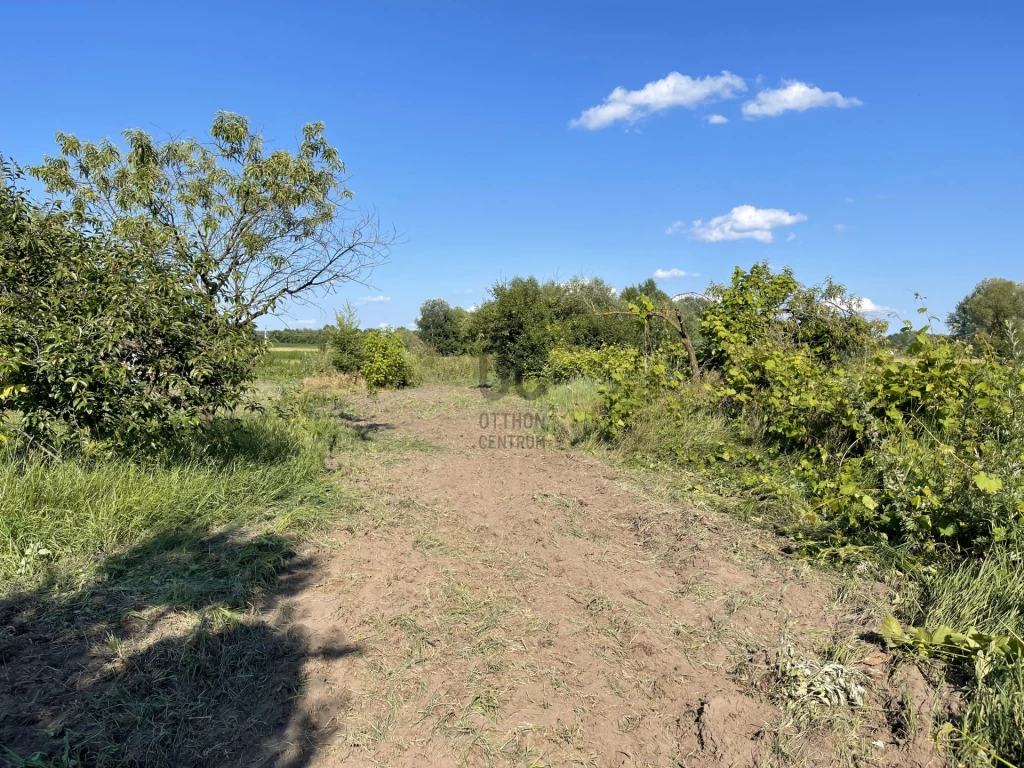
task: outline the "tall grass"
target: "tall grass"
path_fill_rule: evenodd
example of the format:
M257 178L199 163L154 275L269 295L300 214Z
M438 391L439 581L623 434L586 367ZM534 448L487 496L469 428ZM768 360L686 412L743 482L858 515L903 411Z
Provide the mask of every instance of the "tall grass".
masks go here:
M57 462L7 449L0 455L0 578L30 577L54 568L65 569L169 531L243 525L274 520L281 526L311 526L330 508L334 486L323 476L323 461L329 446L336 440L338 427L326 416L294 416L289 419L269 413L220 422L188 446L160 459L137 460L112 457L95 459L73 458Z
M963 630L973 628L988 634L1009 635L1024 639L1024 562L1021 557L1021 545L1009 546L1004 544L995 547L983 558L926 571L918 577L919 593L906 610L907 618L914 624L931 628L944 625ZM959 757L969 763L988 761L984 750L979 754L978 745L982 745L1002 759L1017 765L1024 765L1024 658L989 657L964 669L968 676L966 706L961 725L962 737L958 744Z
M425 351L421 351L409 354L413 367L414 379L415 383L462 385L469 386L480 383L480 362L478 357L470 355L448 356L442 356Z
M601 439L601 421L599 417L602 399L599 381L589 378L579 378L564 383L549 386L542 401L547 410L546 432L562 443L574 446L592 449L599 447Z

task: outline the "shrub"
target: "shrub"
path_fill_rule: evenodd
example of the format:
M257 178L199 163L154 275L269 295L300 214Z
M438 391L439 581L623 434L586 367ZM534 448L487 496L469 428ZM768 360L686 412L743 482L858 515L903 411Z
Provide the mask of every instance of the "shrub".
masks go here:
M343 373L354 373L359 371L364 361L364 352L363 332L360 328L356 310L349 302L344 307L336 313L336 325L330 331L327 337L327 342L331 355L331 362L336 369Z
M395 389L411 384L413 370L400 336L394 330L393 329L365 331L363 342L364 356L360 371L366 382L368 390L372 392L378 389Z
M195 427L219 410L239 405L252 375L259 344L250 328L224 315L208 295L167 263L111 237L100 222L72 226L72 217L56 205L42 206L31 203L13 184L18 174L2 164L0 195L0 407L17 415L17 429L33 441L53 447L93 439L124 449L165 442L180 432Z
M617 347L606 347L599 349L572 348L558 347L549 352L547 365L544 370L545 377L556 383L582 378L590 378L602 381L609 381L612 371L623 364L636 365L641 354L636 349Z

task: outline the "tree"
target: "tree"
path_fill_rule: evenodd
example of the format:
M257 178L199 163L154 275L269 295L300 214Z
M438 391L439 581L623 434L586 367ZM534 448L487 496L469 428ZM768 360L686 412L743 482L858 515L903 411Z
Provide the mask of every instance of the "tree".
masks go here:
M351 211L352 192L345 186L345 166L324 136L324 123L306 124L297 151L265 150L263 135L252 130L245 116L218 111L213 122L208 143L192 138L157 141L141 129L124 130L127 153L106 139L96 143L81 141L72 134L57 133L60 154L29 170L52 194L68 196L76 223L101 222L113 235L170 266L224 311L236 324L244 325L272 312L285 301L297 302L350 281L365 283L374 268L386 261L395 235L382 231L375 215Z
M112 236L103 222L74 215L57 205L35 205L15 184L20 174L0 159L0 368L0 408L20 416L7 426L48 448L92 438L125 449L158 444L182 430L192 428L217 411L238 406L251 376L259 343L251 327L226 320L208 294L183 278L180 264L152 259L149 252Z
M1018 329L1024 330L1024 284L1001 278L987 278L978 283L971 293L962 299L948 316L947 323L954 338L971 341L983 346L990 346L1002 354L1010 354L1009 326L1016 325Z
M655 307L665 307L671 300L668 294L658 287L656 281L652 278L648 278L647 280L634 286L629 286L623 289L620 296L623 301L636 303L640 295L647 295Z
M491 289L492 299L478 310L480 326L486 339L486 350L495 355L497 372L501 379L519 384L541 372L547 361L547 355L554 342L554 335L551 326L552 314L551 297L546 295L536 278L515 277L510 281L496 283Z
M542 288L548 297L552 308L553 329L559 343L564 346L578 346L595 349L610 344L615 345L631 343L635 334L633 324L619 317L606 314L622 305L612 287L600 278L574 277L562 283L550 282L545 284Z
M462 347L460 336L459 319L451 306L444 299L434 298L423 302L420 309L420 317L415 321L419 332L420 338L427 346L431 347L440 355L451 355L459 353Z
M332 352L331 361L335 368L344 373L356 373L360 368L365 358L364 341L364 334L360 327L356 309L350 302L346 302L343 308L336 313L336 323L329 333L327 343Z

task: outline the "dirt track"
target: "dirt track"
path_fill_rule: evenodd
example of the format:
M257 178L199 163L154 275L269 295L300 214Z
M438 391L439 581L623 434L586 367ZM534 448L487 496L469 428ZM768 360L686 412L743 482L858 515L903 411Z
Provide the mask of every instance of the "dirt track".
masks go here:
M337 533L316 555L323 567L318 582L278 607L283 621L310 644L301 707L308 731L281 755L310 765L729 766L778 765L942 765L928 745L926 716L932 698L914 668L888 682L876 648L855 640L852 664L869 675L868 708L801 723L772 697L771 674L779 649L789 644L809 659L878 625L866 600L837 599L837 580L780 553L780 540L709 511L664 503L640 493L628 476L584 455L542 447L488 448L494 413L533 413L532 404L512 397L489 403L475 391L428 386L361 403L355 423L371 439L394 442L400 449L372 455L338 474L371 499L369 516L350 532ZM917 733L902 733L880 710L898 685L921 705ZM344 653L315 653L332 648L350 649Z

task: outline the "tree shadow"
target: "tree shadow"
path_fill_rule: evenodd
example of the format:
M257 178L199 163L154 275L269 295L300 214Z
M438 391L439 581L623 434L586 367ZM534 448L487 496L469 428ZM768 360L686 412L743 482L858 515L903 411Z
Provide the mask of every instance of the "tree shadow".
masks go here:
M0 746L0 765L73 765L141 766L268 765L296 768L306 765L331 728L304 708L302 698L304 664L312 658L335 659L361 654L361 648L333 638L321 644L265 609L302 591L317 577L315 561L298 555L287 538L267 533L252 538L241 531L206 532L194 530L161 535L100 563L91 582L73 590L53 579L35 588L0 598Z
M375 422L354 414L339 411L336 415L345 422L348 427L361 439L367 441L371 440L378 434L389 431L393 431L397 428L394 424L387 422Z

